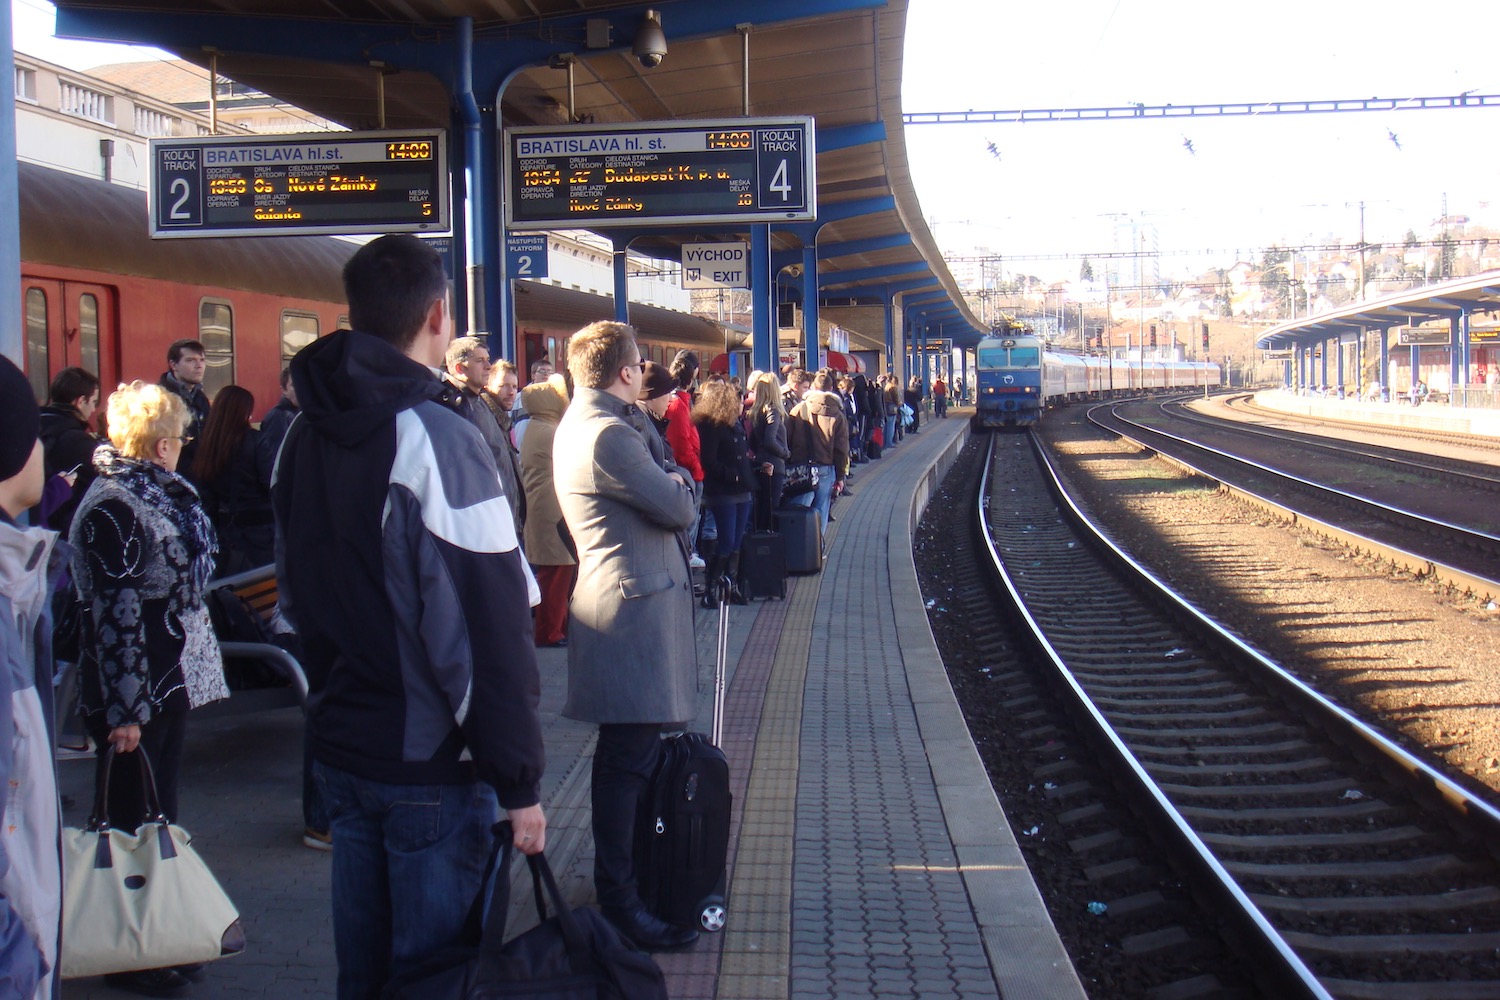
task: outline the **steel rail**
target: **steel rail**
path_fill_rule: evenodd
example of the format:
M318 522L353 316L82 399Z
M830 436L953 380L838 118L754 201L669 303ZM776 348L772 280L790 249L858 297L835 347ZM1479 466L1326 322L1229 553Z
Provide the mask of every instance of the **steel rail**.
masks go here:
M1033 434L1033 445L1052 479L1054 492L1078 525L1085 527L1099 547L1123 568L1151 585L1156 594L1196 625L1203 639L1219 650L1254 661L1258 669L1256 679L1272 687L1277 694L1294 699L1308 719L1330 734L1345 733L1354 737L1346 745L1381 765L1388 775L1403 779L1412 790L1440 801L1487 839L1489 850L1500 859L1500 810L1465 790L1461 786L1258 651L1180 595L1143 564L1118 547L1090 521L1065 490L1055 466Z
M1478 489L1500 490L1500 478L1475 473L1391 454L1393 450L1374 445L1360 445L1296 430L1273 431L1241 421L1229 420L1189 409L1186 405L1199 397L1188 400L1171 400L1160 402L1160 408L1172 418L1228 433L1237 433L1269 440L1285 439L1287 435L1296 434L1302 447L1339 456L1352 456L1380 462L1396 468L1458 480ZM1475 464L1453 459L1454 464ZM1384 428L1370 428L1382 432Z
M991 565L1027 628L1035 646L1051 664L1067 698L1093 729L1115 772L1131 786L1136 801L1150 804L1154 825L1176 850L1173 859L1190 870L1197 884L1240 935L1231 943L1249 952L1255 970L1280 997L1304 997L1333 1000L1327 990L1213 854L1117 734L1060 657L1029 610L999 554L987 522L990 473L995 437L991 434L984 461L975 514ZM1044 461L1055 482L1055 471ZM1064 498L1077 517L1077 508ZM1033 448L1041 452L1032 434Z
M1108 403L1090 408L1088 418L1092 424L1191 474L1216 482L1224 492L1354 549L1388 561L1420 577L1434 579L1481 599L1500 598L1500 581L1434 559L1370 537L1343 526L1324 520L1197 467L1184 458L1166 453L1147 442L1103 425L1094 415L1094 410L1110 409L1119 404ZM1493 545L1500 544L1500 537L1440 521L1353 495L1276 470L1245 459L1215 454L1224 459L1340 501L1354 503L1388 515L1393 520L1404 520L1417 529L1435 528L1473 537ZM1152 435L1156 435L1200 451L1212 450L1166 432L1154 430L1112 413L1120 422Z

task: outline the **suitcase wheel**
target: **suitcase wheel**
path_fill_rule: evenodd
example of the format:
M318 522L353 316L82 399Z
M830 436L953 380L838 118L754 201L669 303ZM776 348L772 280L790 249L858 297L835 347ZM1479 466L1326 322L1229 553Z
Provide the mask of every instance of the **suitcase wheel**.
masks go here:
M718 896L713 896L704 901L700 906L699 921L701 928L705 931L711 933L719 932L724 928L726 921L726 910L723 898Z

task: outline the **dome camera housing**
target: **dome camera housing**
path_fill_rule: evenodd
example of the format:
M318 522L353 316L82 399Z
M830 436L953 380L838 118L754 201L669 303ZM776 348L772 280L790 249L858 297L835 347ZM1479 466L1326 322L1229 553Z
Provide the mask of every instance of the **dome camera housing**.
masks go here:
M649 9L644 15L635 37L632 51L642 66L649 69L659 66L667 54L667 42L661 25L659 12Z

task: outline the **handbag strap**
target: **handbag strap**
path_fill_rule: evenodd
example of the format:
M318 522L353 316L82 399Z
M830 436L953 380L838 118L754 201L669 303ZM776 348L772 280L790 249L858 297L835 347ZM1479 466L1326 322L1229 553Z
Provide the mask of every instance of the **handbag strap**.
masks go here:
M117 750L113 743L105 749L102 768L97 769L95 799L92 813L85 828L89 832L97 834L94 865L95 870L112 868L112 852L109 834L112 827L108 815L108 791ZM161 807L153 771L144 747L138 745L132 754L137 757L142 774L142 786L146 808L142 826L153 823L157 825L157 838L160 857L164 860L175 858L177 854L176 845L171 836L169 822Z
M114 762L118 753L116 745L112 744L105 748L103 767L96 771L96 785L93 809L86 827L90 832L108 829L111 825L108 813L108 794ZM143 823L158 823L165 824L167 820L161 807L152 767L144 746L139 746L130 754L137 758L142 778L142 785L146 808Z
M546 899L550 898L554 914L567 947L570 963L576 972L584 975L601 967L594 959L589 941L560 892L550 866L543 854L525 856L532 875L533 889L539 920L547 921ZM485 911L480 949L497 956L504 946L504 933L510 898L508 874L513 850L513 831L510 822L502 820L491 827L494 838L484 884L474 907L480 905L491 877L497 879Z

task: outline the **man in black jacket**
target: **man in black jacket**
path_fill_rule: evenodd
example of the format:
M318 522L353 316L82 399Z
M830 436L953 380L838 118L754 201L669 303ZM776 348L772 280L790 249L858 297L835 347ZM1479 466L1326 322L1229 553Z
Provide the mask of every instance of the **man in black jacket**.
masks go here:
M206 350L201 342L191 339L179 339L170 346L167 356L168 371L162 374L158 384L180 396L186 404L192 416L191 422L185 433L186 438L177 471L192 479L192 464L211 406L209 399L202 386L206 373Z
M449 292L439 256L419 239L403 235L377 239L353 255L343 272L353 330L336 332L303 349L291 363L302 414L284 438L273 486L281 593L303 642L310 689L307 709L316 777L332 823L334 938L339 967L338 1000L375 999L389 981L457 940L481 881L497 803L508 811L518 849L534 854L544 847L546 824L538 796L544 762L538 709L540 684L531 637L530 608L540 597L522 554L492 456L479 434L456 410L456 393L436 377L451 335Z

